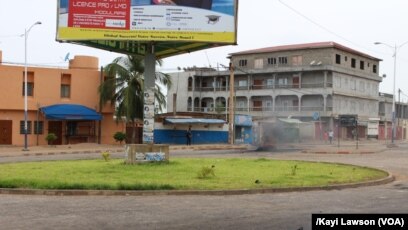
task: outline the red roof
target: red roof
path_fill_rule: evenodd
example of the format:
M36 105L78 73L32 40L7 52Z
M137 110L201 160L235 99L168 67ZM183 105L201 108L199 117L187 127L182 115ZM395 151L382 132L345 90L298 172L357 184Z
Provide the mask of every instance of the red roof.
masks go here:
M239 52L229 54L232 56L239 55L251 54L260 53L269 53L285 51L299 50L312 49L333 48L334 48L347 52L357 55L372 59L379 61L381 61L381 59L372 56L347 47L339 44L335 42L318 42L314 43L296 44L290 45L286 45L270 47L256 49Z

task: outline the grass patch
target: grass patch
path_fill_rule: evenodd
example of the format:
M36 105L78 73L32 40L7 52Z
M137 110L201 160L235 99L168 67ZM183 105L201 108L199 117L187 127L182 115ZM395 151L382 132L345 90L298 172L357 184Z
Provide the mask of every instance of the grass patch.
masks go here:
M0 164L0 187L7 188L61 189L86 189L135 190L176 190L180 189L195 190L240 189L269 188L315 186L321 186L371 180L386 177L387 173L379 170L348 165L310 162L270 160L265 158L255 159L184 159L176 158L167 163L154 163L135 165L129 165L123 164L123 160L115 160L105 161L104 159L94 160L59 161Z

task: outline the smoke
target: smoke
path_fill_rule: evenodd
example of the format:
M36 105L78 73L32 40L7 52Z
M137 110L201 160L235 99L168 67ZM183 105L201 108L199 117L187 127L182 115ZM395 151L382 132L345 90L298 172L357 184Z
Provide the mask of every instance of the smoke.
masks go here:
M300 141L300 135L299 128L297 124L291 124L279 121L275 122L259 122L255 130L257 137L257 145L262 148L274 149L281 145L298 142Z

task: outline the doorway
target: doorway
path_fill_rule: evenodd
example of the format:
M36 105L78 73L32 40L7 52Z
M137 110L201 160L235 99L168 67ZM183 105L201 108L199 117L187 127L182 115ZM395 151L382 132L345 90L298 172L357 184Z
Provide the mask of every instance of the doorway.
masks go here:
M12 143L12 121L10 120L0 120L0 145L11 145Z
M56 145L60 145L62 144L62 140L63 136L62 135L62 121L49 121L48 124L48 133L54 133L57 137L57 139L51 144Z

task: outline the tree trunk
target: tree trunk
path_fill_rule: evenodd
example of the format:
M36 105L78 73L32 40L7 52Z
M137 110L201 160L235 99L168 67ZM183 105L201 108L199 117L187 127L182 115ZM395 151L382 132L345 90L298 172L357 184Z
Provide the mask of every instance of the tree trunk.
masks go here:
M136 142L136 133L137 129L134 121L132 121L132 144L135 144Z

